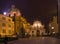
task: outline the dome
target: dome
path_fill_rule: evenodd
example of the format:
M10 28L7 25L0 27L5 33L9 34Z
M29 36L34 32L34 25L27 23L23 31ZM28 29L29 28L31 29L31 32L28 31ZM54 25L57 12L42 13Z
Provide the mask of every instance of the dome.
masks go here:
M15 15L14 14L17 16L20 16L21 14L20 10L15 7L15 5L13 5L12 4L11 9L8 10L8 13L11 17Z
M35 27L39 26L37 27L42 27L42 23L39 21L35 21L34 23L33 21L33 26Z

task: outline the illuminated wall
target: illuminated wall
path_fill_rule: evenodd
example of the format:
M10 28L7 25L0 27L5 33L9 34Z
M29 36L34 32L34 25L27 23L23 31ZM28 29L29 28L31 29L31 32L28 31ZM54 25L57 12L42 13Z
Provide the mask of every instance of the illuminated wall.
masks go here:
M14 23L11 18L0 14L0 34L2 37L7 36L8 37L12 37L14 33Z
M24 29L26 32L27 23L26 19L23 17L22 16L20 11L18 11L20 10L14 7L12 7L9 11L8 13L11 18L14 19L14 26L15 32L18 36L19 34L20 36L21 28L25 28Z
M56 33L58 33L59 32L58 27L57 16L54 16L53 19L53 21L50 21L49 26L50 32L51 34L52 30Z
M32 23L34 24L32 25L30 34L32 37L32 35L36 36L39 35L43 35L45 32L44 24L43 26L42 23L40 21L36 21Z

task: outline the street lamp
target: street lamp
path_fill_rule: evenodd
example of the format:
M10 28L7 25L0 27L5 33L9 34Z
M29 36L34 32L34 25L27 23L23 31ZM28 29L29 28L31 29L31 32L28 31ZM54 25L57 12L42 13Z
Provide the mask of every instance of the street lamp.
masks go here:
M5 15L8 13L4 12L2 13Z
M54 27L52 27L52 33L55 34L54 29Z

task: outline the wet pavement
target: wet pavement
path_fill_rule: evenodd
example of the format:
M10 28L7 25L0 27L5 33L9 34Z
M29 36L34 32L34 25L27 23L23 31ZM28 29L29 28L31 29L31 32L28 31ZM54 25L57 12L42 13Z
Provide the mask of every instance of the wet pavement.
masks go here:
M8 44L60 44L60 39L55 38L51 37L37 37L39 38L34 38L24 39L18 38L20 39L8 42Z

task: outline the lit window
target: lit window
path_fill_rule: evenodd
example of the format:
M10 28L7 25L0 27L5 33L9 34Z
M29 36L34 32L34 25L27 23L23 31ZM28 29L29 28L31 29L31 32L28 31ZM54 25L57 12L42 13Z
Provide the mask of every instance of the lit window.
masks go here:
M3 17L1 18L4 20L7 18Z
M2 23L2 26L6 26L6 24L4 23Z
M11 34L11 30L7 31L10 33L8 34Z
M12 21L10 19L7 20Z
M34 33L34 31L31 32Z
M9 25L8 23L8 27L11 27L10 23Z
M6 31L7 30L3 29L3 33L6 33Z
M32 36L34 36L34 31L32 31Z

